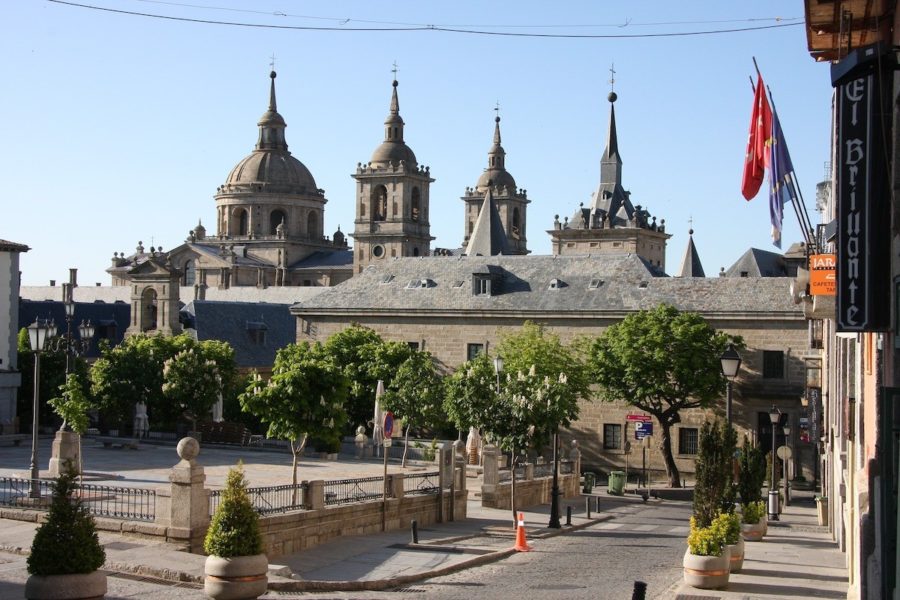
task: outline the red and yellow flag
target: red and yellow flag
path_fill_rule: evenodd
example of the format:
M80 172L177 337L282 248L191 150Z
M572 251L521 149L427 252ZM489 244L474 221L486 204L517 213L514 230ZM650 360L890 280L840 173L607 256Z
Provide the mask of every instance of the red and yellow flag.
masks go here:
M768 143L772 133L772 114L768 101L762 76L758 75L751 118L741 191L746 200L750 200L757 195L763 182L765 169L769 161Z

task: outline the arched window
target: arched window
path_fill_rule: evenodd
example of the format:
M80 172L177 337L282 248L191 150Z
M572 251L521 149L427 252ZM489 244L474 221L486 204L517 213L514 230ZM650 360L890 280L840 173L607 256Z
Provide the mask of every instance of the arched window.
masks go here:
M286 214L283 210L278 209L271 211L270 217L270 221L269 234L274 236L277 232L277 229L280 224L284 223L285 231L287 226L287 218Z
M415 187L412 189L411 200L411 219L414 221L419 221L420 215L421 194L420 193L419 188Z
M196 269L194 260L190 259L185 261L183 269L182 285L191 286L195 284L196 280Z
M140 330L143 332L155 330L157 327L157 293L152 287L148 287L141 293L140 308Z
M386 220L387 212L387 192L386 187L382 185L378 185L373 190L371 200L373 208L372 211L372 218L376 221L382 221Z
M229 234L236 236L247 236L249 229L249 215L246 209L240 208L235 208L232 212L229 230Z
M318 218L317 212L312 211L308 214L307 221L307 234L310 239L316 239L319 237Z
M418 257L420 253L419 254L419 249L418 247L414 247L413 250L413 255L414 257Z
M519 240L521 233L521 229L520 212L518 207L513 208L512 223L512 237Z

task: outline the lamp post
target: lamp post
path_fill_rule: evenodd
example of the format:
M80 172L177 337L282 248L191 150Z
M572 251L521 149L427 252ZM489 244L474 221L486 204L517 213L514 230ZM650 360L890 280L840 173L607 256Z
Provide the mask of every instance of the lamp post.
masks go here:
M791 429L789 421L788 419L783 426L783 431L785 438L785 451L783 475L784 483L784 500L785 506L790 506L789 474L789 468L791 457L791 451L789 443Z
M52 333L48 336L46 347L48 351L65 352L65 378L67 382L72 370L73 358L84 354L89 350L95 331L94 327L89 320L82 320L78 328L80 338L76 341L73 336L72 326L75 310L75 304L72 298L72 283L63 284L66 330L63 336L56 337L56 327L52 320ZM64 431L66 427L65 420L61 426L60 431Z
M38 435L40 384L40 356L45 347L48 338L55 334L55 325L50 321L43 321L37 318L34 323L28 326L29 342L35 358L33 389L32 442L30 470L31 483L30 488L30 498L35 499L40 498L38 457Z
M559 497L560 493L558 480L559 462L559 445L558 426L553 435L553 472L551 496L551 501L550 520L548 524L548 528L561 529L560 516Z
M720 357L721 366L721 370L726 379L726 418L727 426L731 428L732 422L732 381L739 371L742 360L739 354L731 342Z
M775 486L776 458L776 427L780 420L781 416L781 412L773 405L769 412L771 424L772 443L771 466L771 477L768 495L768 519L774 521L778 521L779 503L778 491Z

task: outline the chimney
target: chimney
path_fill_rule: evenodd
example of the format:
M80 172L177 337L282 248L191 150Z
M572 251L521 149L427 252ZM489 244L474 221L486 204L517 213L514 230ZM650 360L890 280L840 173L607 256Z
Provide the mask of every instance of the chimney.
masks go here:
M77 268L70 268L69 271L69 282L73 288L77 287Z
M55 287L56 285L56 280L52 279L51 279L49 283L50 287Z

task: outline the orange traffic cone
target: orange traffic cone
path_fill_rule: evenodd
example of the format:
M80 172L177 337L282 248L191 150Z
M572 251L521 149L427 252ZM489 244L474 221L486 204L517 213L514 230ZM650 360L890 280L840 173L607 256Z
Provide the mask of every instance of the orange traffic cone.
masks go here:
M527 544L525 529L524 514L525 513L519 512L517 525L516 542L513 549L520 552L532 551L532 547Z

